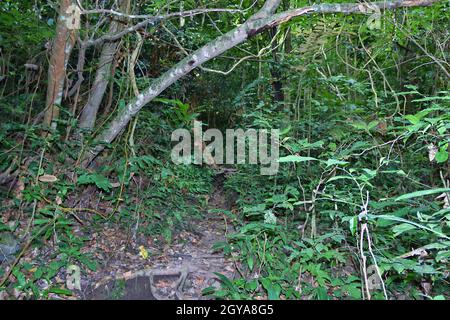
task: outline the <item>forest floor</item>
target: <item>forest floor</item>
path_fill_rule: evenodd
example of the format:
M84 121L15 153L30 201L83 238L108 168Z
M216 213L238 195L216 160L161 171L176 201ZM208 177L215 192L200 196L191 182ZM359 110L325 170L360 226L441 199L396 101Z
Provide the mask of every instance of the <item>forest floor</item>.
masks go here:
M74 298L83 299L149 299L153 300L176 299L209 299L201 292L208 287L219 287L220 283L214 273L220 273L229 278L234 278L236 274L235 262L214 251L213 247L216 243L226 241L226 234L232 230L225 217L219 210L231 210L223 188L224 175L218 175L215 179L213 192L208 200L208 212L204 213L202 219L194 218L190 223L188 230L184 230L175 235L171 245L162 249L152 244L152 239L143 237L131 240L126 230L122 230L115 226L111 228L105 228L91 236L91 244L85 248L102 263L95 272L81 278L81 289ZM139 253L140 248L144 248L149 255L145 260Z

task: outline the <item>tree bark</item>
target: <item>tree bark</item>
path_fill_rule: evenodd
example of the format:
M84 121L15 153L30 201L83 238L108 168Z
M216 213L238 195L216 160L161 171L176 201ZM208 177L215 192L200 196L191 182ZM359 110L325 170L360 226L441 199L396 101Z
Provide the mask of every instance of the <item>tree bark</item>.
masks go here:
M281 0L267 0L261 10L251 17L243 24L212 41L208 43L182 60L157 79L153 81L151 85L121 110L104 131L98 136L96 140L98 144L90 150L83 158L83 165L88 166L97 155L122 132L129 122L145 105L156 97L169 86L195 68L212 59L218 56L224 52L244 42L249 38L301 15L316 13L351 13L370 14L374 5L382 10L393 9L403 7L430 6L439 0L404 0L375 2L368 4L359 3L343 4L320 4L291 10L275 14L276 9L279 7Z
M99 108L110 80L111 68L113 59L119 44L119 40L114 42L107 42L103 45L94 82L91 91L89 98L81 113L79 121L79 129L92 130L95 124ZM111 22L108 34L115 34L124 29L125 25L119 21L116 19ZM128 12L130 4L130 0L122 0L120 7L120 11Z
M55 120L59 118L59 110L62 100L67 63L75 43L76 37L76 28L72 28L74 22L69 20L74 18L73 12L68 12L68 9L75 3L71 0L61 0L60 3L59 14L55 39L52 45L51 54L48 72L48 80L46 100L46 107L43 120L43 124L55 131L56 127L56 124ZM47 131L43 134L46 135Z
M286 86L287 79L285 77L284 82L285 88L283 88L284 100L284 108L286 120L289 121L289 112L291 104L291 93L289 89L289 86ZM291 53L292 49L292 35L291 28L289 28L286 35L283 46L283 50L284 56L285 56ZM288 0L284 0L283 3L283 10L288 10L290 7L290 1Z
M269 70L272 78L273 98L273 103L277 104L278 108L281 108L284 102L284 96L283 89L282 76L279 67L279 53L278 46L277 42L275 38L277 33L277 27L274 27L269 30L269 37L271 44L272 57L273 61L269 63Z

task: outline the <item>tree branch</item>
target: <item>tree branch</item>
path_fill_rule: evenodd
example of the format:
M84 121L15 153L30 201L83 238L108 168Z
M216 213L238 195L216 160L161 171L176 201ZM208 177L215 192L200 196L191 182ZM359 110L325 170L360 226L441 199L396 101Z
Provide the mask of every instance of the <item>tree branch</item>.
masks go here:
M287 22L294 18L307 14L318 13L327 14L332 13L355 14L374 14L377 7L380 10L390 10L405 7L417 7L430 6L439 1L440 0L396 0L394 1L386 1L363 3L353 3L331 4L320 4L291 10L272 15L263 26L252 31L253 32L252 36L283 23Z
M246 12L245 10L231 9L199 9L162 15L150 16L152 15L129 15L121 13L116 11L104 9L100 9L96 10L91 10L89 11L102 12L107 12L115 14L119 16L132 19L144 18L146 19L115 34L111 34L105 35L97 39L86 42L85 45L86 47L102 45L105 42L109 41L113 42L118 40L129 33L131 33L143 28L149 25L153 26L162 21L178 17L189 17L201 14L215 12L240 13Z
M171 18L184 17L189 17L201 14L217 12L236 13L243 13L247 10L237 9L214 8L206 9L195 9L191 10L172 13L164 15L134 15L128 14L113 10L107 9L82 10L80 14L105 14L117 16L123 18L130 19L134 19L159 20L157 21L166 20Z

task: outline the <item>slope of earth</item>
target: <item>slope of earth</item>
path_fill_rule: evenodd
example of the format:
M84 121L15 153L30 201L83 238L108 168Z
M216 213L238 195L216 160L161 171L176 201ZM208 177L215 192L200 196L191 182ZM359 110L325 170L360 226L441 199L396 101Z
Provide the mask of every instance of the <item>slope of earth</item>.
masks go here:
M140 243L151 243L146 239L140 239L130 245L127 233L116 228L104 229L93 237L94 244L88 247L95 256L105 259L100 269L81 280L81 290L77 294L78 299L147 299L151 300L178 299L211 299L201 293L205 288L221 286L215 273L220 273L229 278L235 278L235 270L234 261L213 250L214 244L226 241L226 234L231 231L226 216L219 210L230 210L230 202L226 197L223 188L224 175L220 174L215 177L214 190L208 201L208 208L213 212L205 212L202 219L191 220L189 231L183 231L176 235L174 243L162 251L145 244L146 251L156 252L145 259L138 255ZM111 248L120 248L112 251Z

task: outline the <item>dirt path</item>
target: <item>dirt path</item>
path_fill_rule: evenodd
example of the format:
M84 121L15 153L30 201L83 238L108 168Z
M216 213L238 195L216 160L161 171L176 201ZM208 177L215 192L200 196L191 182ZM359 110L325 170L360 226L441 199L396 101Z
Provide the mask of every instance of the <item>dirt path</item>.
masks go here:
M196 300L209 298L202 294L202 290L212 286L217 287L221 286L214 273L220 273L230 278L234 277L235 270L233 262L223 257L223 255L212 250L215 243L225 241L225 234L231 231L223 215L219 212L207 212L203 219L195 221L193 225L194 230L184 237L188 240L172 244L165 254L145 265L129 263L121 268L121 272L109 271L106 276L87 287L79 297L86 299L148 299L152 300L173 299L191 299ZM223 188L224 175L219 175L215 177L214 190L208 202L208 209L230 210ZM125 262L116 260L111 264L122 264ZM129 270L123 272L124 268Z

